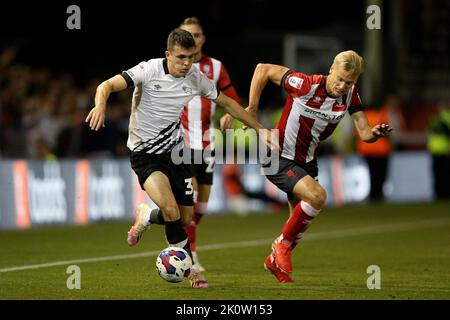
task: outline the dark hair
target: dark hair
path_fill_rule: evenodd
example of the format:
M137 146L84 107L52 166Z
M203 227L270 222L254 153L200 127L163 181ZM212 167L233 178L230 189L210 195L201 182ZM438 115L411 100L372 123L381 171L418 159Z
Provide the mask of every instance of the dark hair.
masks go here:
M186 49L190 49L194 47L195 47L195 42L190 32L183 30L179 28L176 28L169 34L167 42L167 48L169 51L173 49L175 45L178 45Z
M180 27L184 25L193 25L191 24L197 25L201 27L202 27L200 23L200 20L196 17L188 17L187 19L186 17L180 25Z

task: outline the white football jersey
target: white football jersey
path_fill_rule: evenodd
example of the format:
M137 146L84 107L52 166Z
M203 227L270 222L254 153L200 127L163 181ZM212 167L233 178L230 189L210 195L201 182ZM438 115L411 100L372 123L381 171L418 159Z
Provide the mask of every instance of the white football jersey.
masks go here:
M184 108L193 97L200 95L212 100L218 98L218 91L214 83L199 71L198 68L192 67L184 77L174 77L169 73L166 59L160 58L140 63L136 66L122 73L128 84L136 87L133 99L129 128L129 134L127 146L130 150L156 154L169 153L175 146L178 150L183 147L183 133L180 118Z

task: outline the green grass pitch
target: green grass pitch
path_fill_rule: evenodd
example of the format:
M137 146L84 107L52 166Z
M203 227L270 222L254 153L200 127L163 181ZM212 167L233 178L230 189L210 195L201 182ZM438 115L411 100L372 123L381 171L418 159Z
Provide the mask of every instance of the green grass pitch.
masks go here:
M226 299L284 299L450 299L450 203L430 204L386 204L347 206L340 208L325 208L312 224L303 241L293 252L295 283L279 284L274 277L263 270L263 262L270 249L270 241L277 236L288 215L287 211L274 214L263 213L241 217L230 215L205 216L198 230L198 250L202 263L207 269L206 274L211 288L201 290L191 289L187 281L175 284L164 282L157 274L155 268L156 252L166 247L163 226L154 226L146 232L137 247L129 248L126 242L126 235L131 222L98 223L82 227L69 226L45 227L22 231L0 231L0 299ZM73 263L81 268L81 289L68 290L66 283L68 278L67 267ZM368 290L367 279L372 275L366 272L370 265L380 266L381 289Z

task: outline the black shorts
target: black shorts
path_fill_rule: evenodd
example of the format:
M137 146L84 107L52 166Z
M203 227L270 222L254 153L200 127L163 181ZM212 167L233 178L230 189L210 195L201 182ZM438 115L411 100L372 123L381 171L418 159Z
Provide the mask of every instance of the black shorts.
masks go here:
M318 172L317 160L315 159L305 164L300 164L288 159L280 157L279 162L279 169L274 175L265 175L270 181L287 194L288 200L292 200L294 197L293 190L297 182L307 175L311 176L313 179L317 180Z
M192 174L197 179L198 184L213 185L213 173L215 162L215 153L213 149L208 156L203 157L203 150L198 150L190 149L192 162L191 166Z
M144 183L151 174L156 171L160 171L168 177L174 195L178 205L193 206L193 197L192 174L190 165L182 164L177 165L173 164L170 153L166 154L151 154L135 152L132 152L130 156L131 167L137 175L142 189L144 190Z

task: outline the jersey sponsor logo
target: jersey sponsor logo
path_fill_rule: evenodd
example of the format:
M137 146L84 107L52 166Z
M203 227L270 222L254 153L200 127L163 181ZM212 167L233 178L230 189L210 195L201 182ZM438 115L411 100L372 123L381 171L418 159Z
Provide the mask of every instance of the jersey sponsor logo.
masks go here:
M302 85L303 81L304 80L298 77L293 76L288 79L288 81L289 85L294 88L299 89Z
M329 121L338 121L342 119L345 115L345 113L338 115L329 114L307 108L304 108L305 112L311 114L316 117Z
M155 90L160 90L162 88L159 84L155 84L154 87Z

